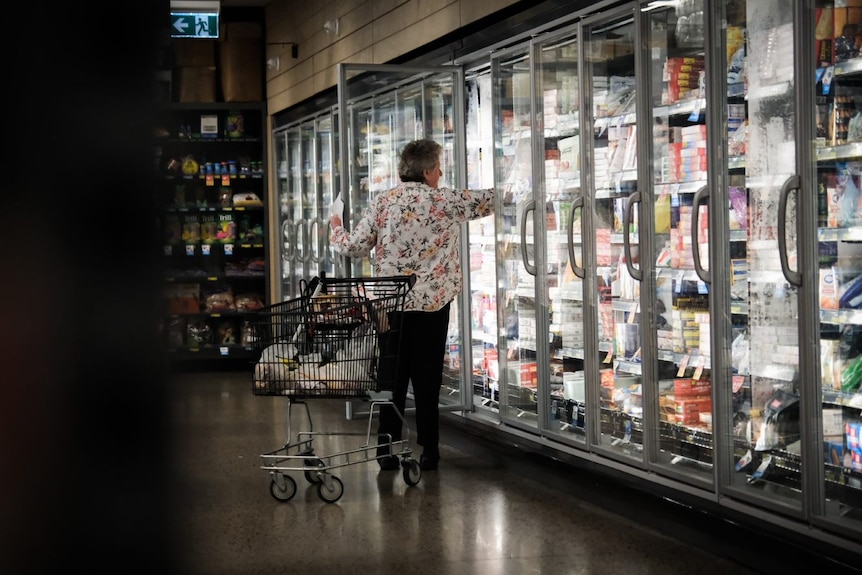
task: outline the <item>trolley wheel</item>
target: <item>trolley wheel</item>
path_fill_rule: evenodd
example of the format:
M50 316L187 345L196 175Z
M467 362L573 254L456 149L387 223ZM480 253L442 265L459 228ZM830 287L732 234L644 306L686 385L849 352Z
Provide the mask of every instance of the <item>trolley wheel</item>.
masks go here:
M410 486L414 486L418 484L421 478L422 471L418 461L412 458L410 459L405 459L402 463L402 473L405 483Z
M319 497L324 501L329 503L333 503L339 500L343 494L344 490L343 482L336 476L330 475L326 479L322 479L317 485L318 493Z
M280 474L274 474L270 486L270 493L278 502L286 502L293 498L297 491L297 485L294 479L288 475ZM283 482L283 486L279 484Z

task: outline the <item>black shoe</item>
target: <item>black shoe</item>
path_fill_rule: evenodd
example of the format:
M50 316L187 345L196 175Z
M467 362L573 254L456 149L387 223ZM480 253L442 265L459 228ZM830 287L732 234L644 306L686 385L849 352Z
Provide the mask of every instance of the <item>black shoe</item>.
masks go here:
M393 455L388 456L377 459L379 466L382 471L392 471L400 469L400 462L398 457Z
M378 446L376 450L376 456L379 462L384 456L390 456L390 451L391 441L388 435L380 435L377 442Z
M437 470L440 457L437 455L427 455L423 453L420 458L419 466L420 465L420 470L429 471Z

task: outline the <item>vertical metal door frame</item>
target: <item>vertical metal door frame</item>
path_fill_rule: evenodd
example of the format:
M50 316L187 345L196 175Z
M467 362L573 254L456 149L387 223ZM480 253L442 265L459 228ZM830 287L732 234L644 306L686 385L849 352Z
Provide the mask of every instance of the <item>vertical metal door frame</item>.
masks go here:
M274 231L266 234L269 247L269 279L271 298L270 303L284 302L283 256L282 258L283 244L281 204L281 194L278 151L277 139L281 138L283 142L285 168L288 169L286 138L287 126L272 131L272 138L273 142L271 154L272 162L270 171L272 182L268 195L269 214L268 215L269 229Z
M638 207L638 233L639 267L641 271L640 290L640 343L643 353L642 357L641 378L643 409L643 445L645 466L659 469L654 464L658 459L660 436L658 410L658 374L657 321L655 313L657 296L656 291L654 238L655 230L654 166L652 161L653 155L653 136L652 73L651 58L641 57L636 62L636 73L639 79L639 86L647 86L646 94L638 91L636 109L640 126L646 128L648 121L650 130L639 129L637 134L638 174L638 188L641 200ZM645 46L649 49L650 33L650 18L640 10L635 10L636 47ZM636 54L640 54L642 50L636 50Z
M588 233L582 237L582 264L586 274L583 283L583 303L584 328L587 334L584 347L585 397L585 443L588 451L600 442L600 433L601 420L599 387L600 383L597 360L599 356L598 333L598 302L596 251L596 239L594 234ZM592 160L594 153L594 145L591 128L584 129L594 123L592 92L587 88L593 84L593 74L592 67L587 65L586 50L587 39L585 29L589 27L582 21L578 27L578 60L581 71L579 81L579 122L581 134L590 134L580 139L581 193L583 200L581 215L583 229L595 230L595 187L594 166Z
M715 396L718 401L717 422L721 427L714 428L721 445L718 475L719 481L718 490L722 504L730 508L737 508L739 503L752 505L799 520L804 518L805 509L808 505L806 492L801 493L797 506L782 498L755 491L750 488L740 487L733 485L735 466L733 447L733 432L730 428L731 410L729 403L729 393L725 387L713 393L721 392L721 396ZM803 61L800 57L799 46L799 30L800 2L794 2L794 9L792 14L794 46L790 47L794 57L793 78L793 90L795 122L795 150L794 155L796 163L795 176L799 174L800 167L811 160L802 156L809 147L801 143L799 137L800 120L811 111L802 111L799 97L804 87L799 85L802 78L813 78L813 69L802 69ZM721 375L727 379L722 380L723 385L730 385L731 365L730 361L731 353L729 347L732 341L731 337L723 331L717 331L714 335L724 338L719 340L722 346L721 360L727 364L722 366ZM802 318L805 314L803 290L801 288L797 300L797 310L800 316L795 325L799 340L799 376L803 375L805 360L801 343L806 335L800 331L804 328ZM729 201L726 180L719 190L713 189L724 203L717 205L713 197L713 205L727 206ZM723 296L721 314L730 318L730 295L728 291ZM712 141L711 151L718 156L721 162L723 152L717 152L719 146L726 146L726 141L720 137L718 142ZM721 210L710 210L710 225L720 221L727 229L727 220L713 213ZM728 165L725 157L724 163L717 165L710 164L710 171L720 166L723 171L722 176L727 173ZM727 257L723 251L713 251L721 248L711 245L710 257L715 256ZM714 281L713 286L722 283L722 289L729 288L729 278L722 282ZM801 480L809 481L803 477L809 472L803 468ZM750 148L747 153L746 164L752 157ZM800 382L800 390L812 383ZM749 54L752 49L750 37L747 41ZM798 201L801 196L802 190L797 189L796 196ZM711 330L716 330L718 322L712 322ZM726 79L721 79L719 86L725 86ZM811 462L803 460L804 467L810 466ZM796 230L789 230L798 236L799 225ZM751 30L751 22L747 19L747 27ZM714 50L718 52L722 49L719 44ZM717 58L723 59L727 56L718 54ZM763 5L758 2L757 7L763 10ZM718 70L716 70L717 80L721 78ZM727 95L718 93L723 100ZM797 215L800 206L797 200ZM712 34L717 31L713 25ZM716 115L724 112L716 110ZM746 173L746 181L751 176ZM715 42L721 42L720 36ZM798 237L799 241L803 241L803 237ZM815 205L814 218L817 213ZM789 231L783 230L779 233L785 233ZM798 259L799 266L803 260ZM808 82L802 82L806 87ZM785 276L786 283L790 283ZM719 27L718 31L725 30Z
M815 104L811 71L816 69L814 40L815 34L815 2L794 2L794 41L796 48L794 67L796 92L797 168L802 184L796 195L797 231L797 267L802 279L799 295L799 331L801 395L800 400L800 421L802 468L802 513L809 518L826 512L825 471L822 455L823 436L822 397L822 377L820 371L820 333L818 271L818 212L816 151L815 147L816 131L814 114Z
M498 370L498 417L501 422L534 435L539 435L540 423L538 419L535 426L521 423L515 416L508 415L509 409L509 374L507 353L508 347L508 340L504 330L506 324L504 316L505 308L501 303L507 301L499 280L496 289L497 313L497 330L496 339ZM532 42L526 41L491 55L492 106L503 99L498 90L500 75L501 60L518 56L523 53L530 62L530 113L532 117L534 106L534 90ZM499 218L503 211L503 201L499 193L500 189L497 179L497 157L496 144L502 137L502 125L495 118L492 134L495 147L494 154L495 160L494 164L495 186L497 193L495 197L495 219ZM495 269L499 270L499 240L495 249L496 258ZM534 164L535 149L532 140L530 146L530 157ZM531 119L531 139L535 131L535 123ZM531 177L535 176L535 164L531 168ZM534 223L534 242L537 230ZM536 199L534 193L531 199ZM537 359L539 354L537 348Z
M723 0L705 0L705 12L713 16L705 28L706 51L707 97L707 185L710 192L710 204L717 209L709 209L710 244L709 249L710 275L713 280L710 285L710 304L711 370L713 410L713 472L715 492L720 494L723 486L730 485L730 476L734 470L733 438L729 423L732 417L730 396L727 386L732 386L731 344L733 340L729 282L730 256L729 241L725 232L729 229L729 216L726 210L716 207L728 205L728 168L727 135L715 127L727 125L727 105L721 105L727 101L727 58L725 52L726 19Z
M589 266L584 262L589 281L585 281L584 295L585 299L585 322L590 321L590 330L596 337L586 338L585 353L586 410L587 440L591 452L597 453L636 469L646 468L646 454L642 453L641 460L626 457L602 444L602 428L599 369L589 369L588 359L594 367L599 356L598 332L597 244L595 234L589 234L584 242L585 248L588 244ZM587 65L586 46L589 41L589 31L604 24L610 24L629 15L633 20L633 29L635 33L635 74L641 73L638 64L642 58L640 31L637 24L640 11L636 3L628 3L603 13L585 17L580 26L579 59L582 64L581 98L580 107L582 115L580 119L581 125L594 125L591 89L593 85L592 67ZM590 138L582 146L582 181L585 191L585 215L588 215L587 230L595 230L596 195L594 169L591 159L594 155L594 136L590 130ZM642 169L639 160L638 175L638 187L642 180ZM644 377L641 373L641 384L643 388ZM640 114L641 104L636 110ZM591 307L587 315L587 305ZM583 178L585 169L587 178ZM641 98L640 89L637 97Z
M554 424L550 407L550 373L551 357L549 353L550 347L550 311L552 303L547 273L543 271L536 282L537 308L543 313L537 314L537 358L539 410L540 433L554 441L563 443L581 450L587 449L588 443L584 441L575 441L551 428ZM576 17L570 17L568 25L533 38L534 49L531 55L531 67L534 71L533 100L536 107L533 111L534 123L534 143L533 168L534 190L542 190L539 194L534 193L537 202L543 206L547 199L547 193L544 164L544 125L538 123L540 117L544 118L544 96L542 92L543 84L540 76L543 72L542 57L545 48L560 42L581 42ZM534 227L541 230L541 242L536 261L537 269L548 270L551 262L548 251L551 246L545 216L544 207L535 209ZM581 82L581 64L578 60L578 81ZM539 111L538 103L543 103ZM561 311L554 310L555 315ZM582 242L585 234L581 234ZM581 280L582 285L587 281Z
M546 198L546 188L544 174L544 123L539 121L539 102L543 102L543 95L539 93L542 87L537 69L540 58L541 37L532 37L529 44L530 66L530 93L532 165L532 198L537 208L532 210L533 226L534 265L537 273L533 277L533 286L536 316L537 418L537 430L540 434L550 426L550 407L548 401L550 397L549 316L550 310L548 293L547 236L547 227L545 206Z

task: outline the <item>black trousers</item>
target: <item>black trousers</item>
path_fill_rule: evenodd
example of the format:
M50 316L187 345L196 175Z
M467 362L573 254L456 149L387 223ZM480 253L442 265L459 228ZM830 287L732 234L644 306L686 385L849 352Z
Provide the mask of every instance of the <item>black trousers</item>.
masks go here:
M400 413L404 414L408 385L412 382L416 413L417 443L423 447L426 454L437 451L439 440L439 395L442 382L443 362L449 322L450 303L439 310L432 312L409 311L401 313L400 347L396 363L390 350L399 340L397 333L383 335L381 339L381 374L382 388L393 391L393 403ZM387 433L395 441L402 440L402 421L391 405L383 405L380 410L378 433L380 442L388 441ZM393 378L391 371L393 365L398 365ZM385 373L384 363L388 365L389 374ZM392 320L397 326L398 314Z

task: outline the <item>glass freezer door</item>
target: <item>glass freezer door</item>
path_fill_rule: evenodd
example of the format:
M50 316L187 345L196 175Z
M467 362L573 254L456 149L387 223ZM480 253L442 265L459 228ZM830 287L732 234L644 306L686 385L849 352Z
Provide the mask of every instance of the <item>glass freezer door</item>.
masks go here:
M846 2L818 2L813 19L814 42L817 56L814 102L817 195L819 208L817 227L819 266L818 294L820 325L820 401L823 441L822 458L819 464L823 468L822 509L844 534L852 532L862 539L862 372L862 225L862 124L862 56L858 34L862 31L862 4Z
M290 274L289 263L292 257L293 244L292 237L292 226L289 222L291 213L291 200L289 170L289 161L287 145L287 129L281 129L273 132L273 150L275 162L275 183L274 192L279 211L277 221L277 243L279 255L278 260L278 277L277 292L273 297L273 302L285 301L292 298L294 294L290 285Z
M298 277L307 280L316 275L316 271L312 265L315 245L312 234L317 214L317 180L316 175L317 153L315 125L315 121L309 121L302 124L300 128L301 138L301 179L300 204L297 218L294 222L297 231L296 238L297 253L295 259L295 269Z
M708 210L701 200L707 189L707 105L704 18L704 0L693 0L646 11L650 51L650 103L652 126L651 192L653 251L652 285L654 290L653 318L656 361L648 366L654 400L650 403L651 417L657 429L653 436L655 448L651 453L652 460L669 471L695 477L708 484L713 483L713 409L711 375L710 288L696 271L696 264L708 269Z
M598 348L592 347L598 357L598 375L588 369L587 380L597 387L599 413L597 419L587 418L601 423L594 439L601 449L630 460L643 460L643 411L640 288L636 265L638 256L638 217L630 202L637 203L638 121L637 105L638 87L645 89L637 79L634 11L628 9L613 16L602 17L583 26L585 88L589 107L588 151L592 199L591 227L597 287Z
M472 379L473 403L477 409L489 411L495 420L499 411L497 378L491 378L497 367L496 263L495 250L494 215L489 216L468 222L469 244L470 330L466 333L470 334L472 364L469 366ZM470 190L494 187L494 145L493 128L492 87L490 66L466 73L466 124L467 180ZM450 353L449 369L456 370L460 367L455 362L457 355Z
M726 28L722 28L726 62L722 92L727 101L727 194L729 254L729 313L733 323L729 348L732 366L731 380L719 382L722 401L728 407L723 424L728 431L727 452L733 459L721 465L726 478L735 494L756 500L763 505L793 513L802 511L802 477L800 401L802 387L808 384L800 376L799 275L797 261L797 194L801 193L797 169L797 142L798 120L796 116L794 8L793 0L759 0L726 2Z
M279 256L281 281L276 301L285 301L300 296L300 280L313 277L321 272L333 273L336 260L333 256L329 244L328 210L337 189L338 180L335 163L337 138L333 130L334 114L326 113L279 129L274 132L274 151L276 163L276 196L279 207Z
M311 210L313 217L309 224L311 245L310 252L311 274L316 275L324 273L329 277L335 277L334 260L331 256L331 252L329 244L329 208L337 192L334 175L335 171L335 166L333 161L335 148L333 124L333 119L330 114L315 120L315 178L316 186L312 201Z
M285 301L299 296L299 281L302 277L301 268L297 269L297 259L301 259L301 253L302 231L300 227L302 222L301 215L301 191L302 159L300 141L300 132L298 126L287 129L285 135L288 171L285 188L281 203L283 215L281 223L282 259L282 297Z
M489 379L499 395L500 416L511 423L538 428L537 391L537 308L535 282L535 238L533 224L535 205L533 190L532 165L531 61L528 46L492 59L492 69L495 124L497 130L494 135L495 181L497 189L497 201L495 210L498 292L496 304L498 341L496 356L489 358Z
M543 160L540 170L544 192L540 205L545 221L545 241L549 311L548 374L549 386L542 399L549 412L548 431L585 444L586 410L585 371L586 364L585 343L587 330L585 326L584 269L583 187L581 181L581 137L578 52L577 36L572 30L538 43L535 65L540 89L536 102L541 110L536 113L542 120L541 148Z
M345 206L345 221L347 226L355 225L374 196L399 184L398 165L403 147L411 141L422 138L432 139L442 146L440 186L460 188L465 181L464 169L463 90L464 83L462 68L453 66L426 68L389 65L340 64L339 69L339 146L341 162L340 174L345 186L341 191ZM465 281L464 292L452 303L447 344L443 354L444 374L440 400L442 406L452 409L462 408L465 397L465 383L470 377L466 367L470 364L462 337L470 310L464 303L470 284ZM346 273L354 277L373 275L373 252L371 256L346 261ZM463 251L460 258L462 270L468 269L467 256ZM462 246L466 243L466 224L462 233Z

